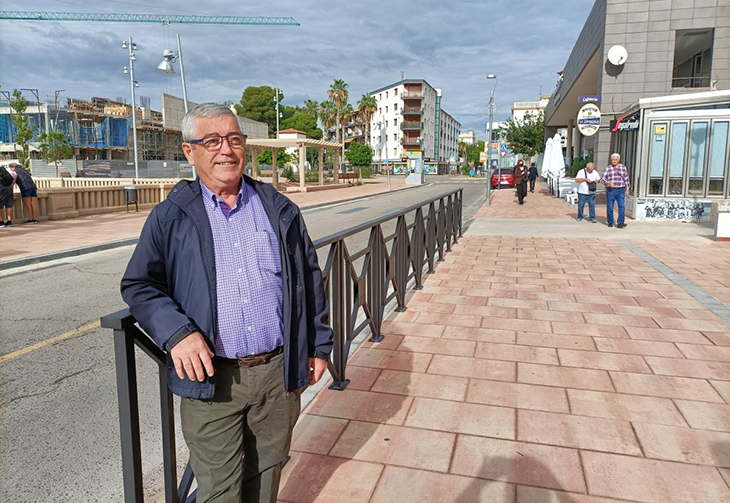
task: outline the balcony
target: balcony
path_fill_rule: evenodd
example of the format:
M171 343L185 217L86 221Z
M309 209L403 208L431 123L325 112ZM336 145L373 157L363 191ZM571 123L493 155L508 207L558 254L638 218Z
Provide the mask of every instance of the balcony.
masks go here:
M403 107L401 110L401 114L404 115L420 115L424 112L422 108L414 107Z
M418 91L412 92L414 91L410 92L403 92L402 95L402 99L421 99L425 96L424 95L422 91Z
M422 127L420 122L402 122L400 126L401 131L402 130L421 130Z
M420 146L422 141L418 138L413 138L403 137L401 140L401 145L405 146L409 145L412 146Z

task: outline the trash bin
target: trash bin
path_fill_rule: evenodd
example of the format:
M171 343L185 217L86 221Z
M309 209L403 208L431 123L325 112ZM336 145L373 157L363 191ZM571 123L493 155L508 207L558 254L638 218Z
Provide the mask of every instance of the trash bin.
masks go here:
M730 241L730 211L719 211L716 216L715 235L715 239L718 241Z
M139 211L138 204L138 190L136 186L125 186L125 200L128 213L129 209L129 205L134 203L137 212Z

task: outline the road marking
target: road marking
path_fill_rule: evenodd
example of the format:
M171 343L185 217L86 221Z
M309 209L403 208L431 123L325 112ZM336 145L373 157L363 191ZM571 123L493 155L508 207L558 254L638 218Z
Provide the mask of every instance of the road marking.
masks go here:
M4 362L57 342L67 339L75 335L82 333L100 326L100 321L96 321L80 327L51 338L33 345L6 355L0 356L0 363Z

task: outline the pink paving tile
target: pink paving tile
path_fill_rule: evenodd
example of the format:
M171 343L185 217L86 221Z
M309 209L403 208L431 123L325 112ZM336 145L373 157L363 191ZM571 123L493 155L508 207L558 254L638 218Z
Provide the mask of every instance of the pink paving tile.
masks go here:
M490 360L486 359L439 355L435 355L432 360L427 372L434 374L468 377L500 381L514 382L516 379L516 363L507 361Z
M548 309L548 303L545 301L534 300L512 299L493 298L489 298L487 305L491 306L526 309L541 309L545 310Z
M392 311L387 317L387 321L391 321L405 323L413 323L420 313L412 311L408 311L400 312Z
M518 382L523 383L534 384L601 391L615 391L607 372L602 370L583 369L531 364L527 363L518 363L518 373L517 378Z
M488 317L484 317L481 324L482 328L487 328L531 332L551 333L551 327L550 322L544 321L525 320L502 318Z
M670 399L621 394L568 389L567 392L572 414L586 416L677 426L687 426L684 420Z
M613 325L625 327L637 327L656 328L657 326L653 318L646 316L617 315L593 313L585 313L586 320L589 324L604 325Z
M299 418L293 431L291 448L292 450L326 455L334 444L347 424L347 420L316 416L308 414L302 414Z
M711 312L707 310L689 309L679 309L678 312L680 312L684 318L691 319L699 320L720 321L720 318Z
M641 456L642 453L630 423L626 421L525 410L518 410L518 422L517 439L521 441L575 448Z
M400 344L405 336L395 335L389 335L384 337L381 342L371 342L368 338L362 343L361 347L382 350L395 350Z
M686 358L693 359L726 362L730 362L730 347L722 347L706 345L677 344L677 346L681 352Z
M486 316L504 318L515 318L517 315L517 309L508 307L465 305L456 305L454 311L455 314L459 314L478 316Z
M643 448L646 457L695 464L713 465L726 468L730 466L730 433L724 432L707 431L661 425L635 423L634 428Z
M515 291L503 290L494 290L487 288L477 288L473 286L471 288L467 288L463 289L462 295L467 296L471 296L483 298L493 298L516 299L519 293Z
M683 318L683 315L675 309L671 308L651 307L616 305L611 307L616 314L621 315L646 316L653 317L664 317Z
M423 337L440 337L444 330L444 326L418 324L399 322L383 322L382 333L388 335L392 334L403 335L415 335Z
M420 314L416 322L420 324L441 325L453 326L472 327L480 327L482 318L479 316L471 316L460 314L454 314L432 313L425 312Z
M493 503L515 503L514 486L510 484L467 477L390 466L386 466L370 503L418 503L429 502L452 503L475 502L479 501Z
M642 340L697 344L712 344L700 331L679 330L673 330L657 328L626 327L626 331L631 339Z
M617 392L622 393L648 396L696 400L710 402L722 402L722 398L707 381L698 379L617 372L611 372L611 377Z
M504 343L515 343L515 330L507 330L483 328L465 327L445 327L442 337L444 339L452 339L476 341Z
M701 402L680 400L673 400L688 423L690 427L697 429L730 432L730 405L724 404L717 404Z
M290 452L291 458L283 469L280 485L279 500L295 503L312 503L316 502L337 503L344 501L368 503L383 469L383 465L297 452Z
M422 293L439 294L460 295L462 292L462 288L446 287L436 286L432 286L428 284L425 284L423 290L421 290Z
M730 333L714 332L703 332L703 335L708 339L715 345L725 347L730 346ZM725 302L730 306L730 298Z
M623 305L634 306L639 306L638 298L622 296L591 295L584 295L579 298L582 302L593 304L601 304L609 306ZM650 301L657 300L654 298L644 300Z
M515 383L500 382L472 379L469 384L467 398L468 402L478 403L524 409L540 410L554 412L569 413L569 408L565 390L560 388L549 387Z
M730 380L730 363L725 362L693 360L672 358L650 357L644 357L654 373L660 375L669 375L683 377L692 377L702 379L709 379Z
M461 435L457 441L451 468L452 473L469 476L576 492L586 492L578 451L572 449Z
M676 357L681 358L683 355L674 344L661 342L603 338L595 338L594 340L598 351L604 352L654 356Z
M452 304L441 304L430 302L426 302L410 301L407 305L409 310L420 312L442 313L449 314L453 313L454 309L456 306Z
M422 353L383 350L366 348L361 348L348 360L348 365L360 366L399 370L418 372L425 372L431 359L431 355Z
M449 400L463 401L466 395L468 378L446 376L431 374L424 374L404 372L399 372L387 370L382 372L378 379L372 387L372 391L376 391L401 395L417 396Z
M580 323L552 322L552 333L567 335L589 336L613 338L629 338L626 331L622 326L603 325L599 325Z
M609 304L605 304L578 302L548 302L549 309L552 311L557 311L581 313L585 312L594 313L613 314L614 312Z
M727 501L730 496L730 490L714 467L689 465L682 463L652 460L620 455L594 452L583 452L582 457L589 494L653 503L703 503Z
M522 291L517 294L517 299L561 302L575 302L576 298L574 294L560 293L548 293L536 291Z
M651 298L636 298L640 306L649 307L683 309L706 309L703 305L694 300L659 299Z
M544 347L587 350L597 350L592 338L588 337L564 335L531 333L527 332L522 332L517 334L517 344Z
M645 373L651 373L651 370L642 357L638 355L619 354L559 349L558 353L560 361L560 365L567 367L587 368L605 370L615 370L628 372Z
M516 503L626 503L618 500L591 496L582 494L570 493L545 489L534 487L517 485L517 496Z
M454 304L463 305L471 305L482 306L487 305L488 298L483 297L479 297L463 295L435 295L431 300L432 303Z
M398 351L404 351L461 356L473 356L477 343L472 341L451 340L416 337L405 337L398 347Z
M517 315L518 319L533 320L578 323L584 323L585 321L582 313L578 312L569 312L553 310L520 309L519 309Z
M730 382L726 381L715 381L713 380L709 382L715 390L719 393L726 403L730 404Z
M369 390L372 385L380 374L381 369L375 368L352 366L348 366L346 370L346 378L350 380L347 389L352 389L365 391Z
M478 342L474 357L478 358L482 358L494 360L501 360L534 363L540 363L550 365L559 365L556 349L531 346L525 346L510 344L502 344L486 342Z
M515 410L511 408L498 407L478 404L446 401L423 398L416 398L406 420L404 426L456 433L510 439L515 439Z
M404 427L351 421L331 451L330 456L341 457L443 472L448 470L456 435L451 433L431 431Z
M706 332L717 332L726 333L730 332L730 325L720 321L700 320L693 320L673 318L661 318L656 320L661 328L684 330L694 330Z
M718 470L721 475L724 479L727 485L730 487L730 469L719 468Z
M412 397L347 389L343 391L324 389L307 409L307 414L347 419L355 419L363 421L379 422L402 425L412 401Z

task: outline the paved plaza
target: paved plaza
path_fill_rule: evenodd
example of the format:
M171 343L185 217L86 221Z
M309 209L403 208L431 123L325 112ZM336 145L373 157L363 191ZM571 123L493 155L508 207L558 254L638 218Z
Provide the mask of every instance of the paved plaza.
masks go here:
M602 223L575 222L575 210L541 189L520 208L512 190L497 193L490 208L483 208L466 234L426 280L423 290L411 295L406 312L392 314L384 325L385 339L380 343L365 342L350 359L346 375L352 381L344 391L323 390L305 410L295 430L291 459L284 471L279 500L287 502L487 502L491 503L730 502L730 246L712 241L705 227L695 224L629 221L628 229L609 229ZM567 224L580 230L565 238Z

